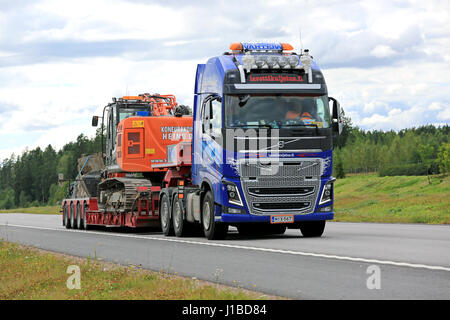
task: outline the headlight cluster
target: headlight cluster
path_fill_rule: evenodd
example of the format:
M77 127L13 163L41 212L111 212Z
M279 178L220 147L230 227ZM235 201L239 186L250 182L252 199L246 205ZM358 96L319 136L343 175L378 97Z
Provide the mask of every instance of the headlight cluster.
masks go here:
M321 205L331 201L332 200L333 192L333 182L335 181L331 181L326 184L325 185L322 192L321 199L319 203L319 205Z
M233 184L226 184L227 191L229 203L241 206L243 206L243 205L239 192L238 188Z

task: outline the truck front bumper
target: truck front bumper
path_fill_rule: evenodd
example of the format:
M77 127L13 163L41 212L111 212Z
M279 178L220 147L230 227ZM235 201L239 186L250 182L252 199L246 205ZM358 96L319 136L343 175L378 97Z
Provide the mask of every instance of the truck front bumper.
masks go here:
M221 216L216 216L215 219L217 221L227 223L235 223L256 222L263 222L270 223L270 215L262 215L240 214L221 214ZM319 212L321 213L316 213L300 215L294 215L294 222L302 221L325 220L331 220L335 217L333 212Z

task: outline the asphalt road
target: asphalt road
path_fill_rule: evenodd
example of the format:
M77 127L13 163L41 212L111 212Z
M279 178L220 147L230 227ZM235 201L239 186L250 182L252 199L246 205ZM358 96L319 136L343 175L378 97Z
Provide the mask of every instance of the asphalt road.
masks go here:
M13 214L0 214L0 237L6 240L34 246L43 249L85 257L89 256L126 265L131 264L157 271L163 270L181 275L238 286L271 294L298 299L450 299L450 226L442 225L348 223L328 222L324 235L320 238L303 238L299 230L289 230L282 236L242 237L232 228L226 240L210 241L200 237L165 237L157 231L134 232L112 229L97 229L93 231L66 230L61 224L61 217L53 215Z

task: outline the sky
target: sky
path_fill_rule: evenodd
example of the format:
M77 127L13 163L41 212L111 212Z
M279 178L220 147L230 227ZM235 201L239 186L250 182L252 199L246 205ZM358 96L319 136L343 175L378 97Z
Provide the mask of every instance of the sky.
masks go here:
M115 97L145 93L175 94L179 103L192 106L196 65L228 50L231 42L289 42L297 52L307 47L325 76L329 94L338 100L353 124L367 130L397 130L429 124L442 125L450 123L450 1L428 1L374 0L367 1L305 0L244 1L240 0L209 1L195 0L75 0L0 0L0 159L21 154L25 149L44 148L49 144L58 149L82 133L90 137L96 133L90 122L93 115L101 115L102 108Z

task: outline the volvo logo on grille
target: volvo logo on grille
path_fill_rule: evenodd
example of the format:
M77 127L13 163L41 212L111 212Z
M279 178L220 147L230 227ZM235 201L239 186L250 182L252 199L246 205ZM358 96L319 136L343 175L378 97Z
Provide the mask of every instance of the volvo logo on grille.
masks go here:
M283 141L279 141L278 144L278 148L280 149L284 148L285 144L285 142Z

